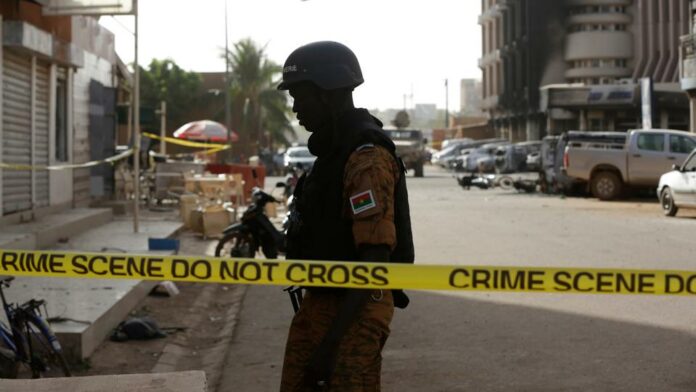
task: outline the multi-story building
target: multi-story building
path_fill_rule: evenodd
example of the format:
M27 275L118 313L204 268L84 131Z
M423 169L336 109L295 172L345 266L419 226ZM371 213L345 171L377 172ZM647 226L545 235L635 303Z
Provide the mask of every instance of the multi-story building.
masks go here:
M690 114L689 128L690 132L696 132L696 0L684 0L688 1L691 15L689 33L681 37L680 58L681 68L680 76L681 88L688 93Z
M2 40L0 51L0 162L12 165L42 166L81 163L114 155L115 146L116 72L116 58L113 35L98 24L96 18L76 16L45 16L41 4L33 1L18 0L0 2L0 28ZM56 210L88 205L93 197L100 197L113 191L113 169L100 167L62 170L14 170L0 167L0 221L26 219Z
M499 135L515 140L530 139L571 129L590 130L623 130L640 127L643 122L641 107L642 102L641 80L651 80L652 93L645 96L651 102L653 126L682 129L687 127L687 108L685 96L678 88L678 59L679 37L687 31L689 14L685 0L484 0L481 20L485 45L481 64L484 74L484 108L490 113L492 124ZM492 72L485 69L492 65L499 69ZM485 46L492 39L494 44Z

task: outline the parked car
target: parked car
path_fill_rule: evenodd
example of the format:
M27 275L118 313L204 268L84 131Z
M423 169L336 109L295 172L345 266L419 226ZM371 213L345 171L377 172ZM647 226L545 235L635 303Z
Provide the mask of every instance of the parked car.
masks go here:
M485 172L487 173L495 171L495 153L498 148L503 145L510 144L506 141L500 141L486 144L470 149L456 158L452 163L453 167L456 171L471 172Z
M657 187L661 175L669 170L674 162L682 162L696 146L696 138L690 133L673 130L649 129L651 130L631 130L621 138L620 133L614 137L610 132L604 140L579 140L571 141L566 145L563 160L563 168L568 176L588 183L592 194L601 200L610 200L618 198L626 189L637 187Z
M496 172L501 173L524 172L530 169L527 166L527 158L530 153L539 151L541 145L541 141L530 141L528 142L523 142L512 145L503 145L498 148L495 153L495 168Z
M300 168L305 171L309 171L312 167L317 156L312 155L307 146L299 146L297 147L291 147L286 150L284 157L284 168L287 174L293 168Z
M438 165L444 168L449 168L451 162L465 150L471 148L466 145L458 144L454 144L434 154L431 159L431 164Z
M461 139L452 143L448 147L433 155L431 162L444 168L453 168L454 164L453 162L456 158L462 156L463 152L473 148L482 146L486 144L500 142L507 142L502 139L467 140Z
M657 194L661 204L663 211L666 216L675 216L680 208L696 208L696 148L684 162L681 167L675 164L670 172L661 175L657 189Z
M441 142L441 149L443 150L448 147L451 146L458 144L466 144L474 142L474 139L468 138L455 138L451 139L447 139Z

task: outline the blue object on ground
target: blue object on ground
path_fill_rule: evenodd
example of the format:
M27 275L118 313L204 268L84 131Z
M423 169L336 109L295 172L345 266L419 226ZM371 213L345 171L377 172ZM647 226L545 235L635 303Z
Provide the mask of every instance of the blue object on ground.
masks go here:
M169 250L178 253L180 246L180 242L178 239L166 238L148 238L148 249L151 250L165 251Z

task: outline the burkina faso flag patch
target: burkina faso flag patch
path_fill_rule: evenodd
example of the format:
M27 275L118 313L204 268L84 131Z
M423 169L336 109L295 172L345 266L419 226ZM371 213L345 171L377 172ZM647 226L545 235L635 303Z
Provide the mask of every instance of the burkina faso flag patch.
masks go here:
M363 192L356 194L350 197L350 201L352 210L355 216L356 215L362 212L376 207L376 205L371 189Z

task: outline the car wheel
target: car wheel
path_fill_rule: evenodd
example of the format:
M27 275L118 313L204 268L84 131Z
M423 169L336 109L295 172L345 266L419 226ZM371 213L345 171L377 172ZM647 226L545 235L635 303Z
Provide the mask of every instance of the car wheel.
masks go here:
M660 200L663 211L666 216L674 217L678 212L678 208L675 203L673 197L670 187L665 187L661 192L660 196Z
M591 185L591 189L593 196L604 201L617 199L622 191L623 184L619 176L612 172L604 171L595 174L592 178Z
M424 175L424 165L421 161L420 163L417 163L414 169L414 176L417 177L423 177Z

